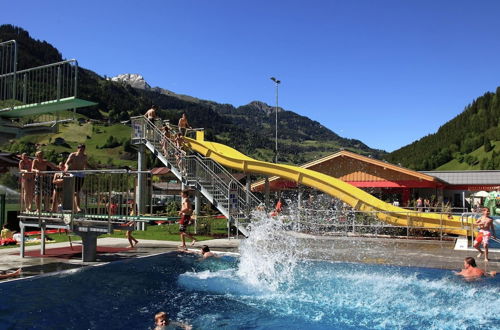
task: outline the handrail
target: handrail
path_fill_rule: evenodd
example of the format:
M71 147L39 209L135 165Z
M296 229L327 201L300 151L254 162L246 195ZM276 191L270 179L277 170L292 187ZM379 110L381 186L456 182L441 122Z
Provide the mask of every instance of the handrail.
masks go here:
M30 68L14 72L3 74L0 75L0 78L11 75L16 74L14 73L20 74L38 70L51 67L65 64L72 63L76 64L76 67L78 67L78 61L75 59L69 59L71 60L67 60L49 64Z
M58 62L26 69L19 71L11 72L0 75L0 85L5 85L3 91L0 96L1 100L10 101L0 112L9 111L15 106L22 105L35 104L52 101L59 101L66 98L77 97L78 69L78 63L76 59L71 59Z
M133 134L133 139L138 139L145 140L150 143L155 150L151 150L165 158L180 175L180 179L185 177L188 181L193 174L197 180L201 173L206 173L212 182L210 193L219 206L224 208L226 212L231 212L231 216L238 218L244 214L248 216L253 203L256 207L260 202L257 197L249 191L237 180L233 176L227 169L212 159L208 157L201 156L197 154L187 156L174 160L172 154L163 149L172 150L177 154L183 151L175 145L151 120L142 116L136 116L131 118L132 125L134 129ZM237 196L237 202L240 207L232 213L229 208L231 204L229 192L234 191ZM197 168L192 167L186 170L191 161ZM177 170L176 166L181 168ZM171 124L169 127L175 126ZM241 212L243 210L248 212Z

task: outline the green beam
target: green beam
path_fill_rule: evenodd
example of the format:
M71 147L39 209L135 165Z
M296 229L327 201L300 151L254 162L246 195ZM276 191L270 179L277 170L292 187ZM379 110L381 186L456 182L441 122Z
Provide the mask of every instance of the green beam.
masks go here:
M18 118L27 116L36 115L47 113L52 113L66 110L76 108L78 108L96 105L97 103L81 99L74 97L71 97L58 100L49 101L24 105L15 106L8 110L0 111L0 117L7 118Z

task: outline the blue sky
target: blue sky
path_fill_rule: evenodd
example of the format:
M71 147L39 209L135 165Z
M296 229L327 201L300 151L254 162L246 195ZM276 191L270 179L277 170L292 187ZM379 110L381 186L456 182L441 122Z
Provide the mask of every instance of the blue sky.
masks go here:
M48 41L60 50L65 58L76 58L82 66L103 75L112 76L122 73L141 73L152 86L159 86L179 93L238 106L257 100L275 105L275 91L271 76L280 78L279 105L317 121L344 137L359 139L371 147L392 151L437 130L440 126L457 115L474 99L500 86L500 19L500 1L429 0L313 0L305 1L241 0L85 1L35 1L17 0L2 3L0 22L24 27L34 38Z

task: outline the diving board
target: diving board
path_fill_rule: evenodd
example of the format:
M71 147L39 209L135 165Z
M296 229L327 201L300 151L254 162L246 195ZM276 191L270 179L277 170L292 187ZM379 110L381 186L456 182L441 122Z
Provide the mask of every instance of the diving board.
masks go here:
M51 113L62 111L70 109L78 108L96 105L97 103L89 101L75 97L68 97L57 100L53 100L37 103L28 104L24 105L19 105L4 109L0 111L0 117L7 118L19 118L27 116Z

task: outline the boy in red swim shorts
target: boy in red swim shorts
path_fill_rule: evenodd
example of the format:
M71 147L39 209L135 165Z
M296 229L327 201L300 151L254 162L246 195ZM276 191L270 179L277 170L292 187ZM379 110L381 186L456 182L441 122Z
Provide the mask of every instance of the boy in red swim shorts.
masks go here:
M489 208L483 208L483 215L474 223L478 226L479 230L478 236L476 238L473 246L480 252L477 256L478 259L484 254L485 261L488 261L488 250L489 238L495 238L495 231L493 223L493 219L489 217ZM481 250L480 246L481 242L483 244L484 252Z
M186 248L185 238L186 236L192 240L191 247L196 243L196 239L191 234L187 233L187 226L191 224L191 216L192 212L191 203L189 199L189 193L186 189L181 192L182 201L181 210L178 212L181 217L179 221L179 230L182 244L180 248L185 250Z

